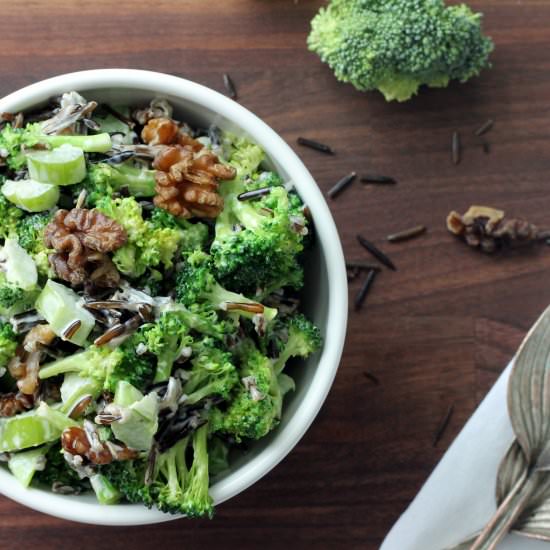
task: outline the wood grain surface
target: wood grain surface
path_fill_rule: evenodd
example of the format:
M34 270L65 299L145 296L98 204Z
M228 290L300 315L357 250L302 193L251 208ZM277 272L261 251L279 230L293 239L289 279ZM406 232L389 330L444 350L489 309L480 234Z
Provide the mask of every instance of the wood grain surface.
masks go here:
M467 85L454 84L445 90L426 90L408 104L387 104L379 94L363 94L335 81L332 74L305 46L309 22L322 2L301 0L225 0L216 2L171 0L153 2L52 0L47 2L0 0L0 95L48 76L83 69L107 67L145 68L181 75L222 91L222 72L230 72L239 91L239 101L266 121L294 147L324 191L348 171L389 173L400 181L397 186L378 187L355 184L330 204L348 259L370 259L354 240L357 231L381 245L398 265L398 272L385 271L377 279L363 311L350 311L347 344L336 382L319 417L298 446L281 465L245 493L218 508L214 521L175 521L164 525L135 528L96 528L53 519L0 497L0 549L24 549L275 548L378 548L385 533L414 496L447 447L508 362L524 334L550 300L550 247L499 257L487 257L469 250L445 231L445 218L450 209L464 210L472 203L491 205L550 228L550 3L546 0L473 0L470 5L485 12L485 27L496 43L492 69ZM385 234L423 223L429 228L425 236L407 243L385 244ZM329 143L338 153L331 158L295 145L299 134ZM490 135L491 154L485 155L472 132L489 117L496 119ZM451 134L456 130L463 134L463 161L456 167L450 160ZM451 403L455 412L438 446L431 446L436 428ZM364 374L368 372L381 380L377 386ZM360 283L350 283L351 300Z

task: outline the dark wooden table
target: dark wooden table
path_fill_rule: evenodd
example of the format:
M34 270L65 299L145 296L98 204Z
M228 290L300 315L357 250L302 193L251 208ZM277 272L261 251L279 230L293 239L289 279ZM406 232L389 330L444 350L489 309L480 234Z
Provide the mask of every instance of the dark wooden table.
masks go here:
M265 120L295 148L325 192L340 177L351 170L389 173L399 180L398 187L355 186L330 203L348 259L368 259L354 239L358 231L384 246L400 269L379 276L363 312L350 311L347 345L335 384L318 419L290 456L261 482L219 508L214 521L179 521L144 528L97 528L56 520L0 498L0 546L2 550L39 549L260 548L376 548L511 357L529 326L550 301L550 249L544 246L530 252L490 258L469 250L445 231L445 218L450 209L465 210L471 203L491 205L550 227L550 4L545 0L472 0L472 6L485 12L485 27L496 43L492 70L467 85L454 84L445 90L427 90L408 104L386 104L380 95L360 93L334 80L332 73L304 45L310 22L321 1L227 0L212 2L179 0L96 2L62 0L17 2L1 0L0 91L2 95L45 77L75 70L106 67L144 68L178 74L222 91L222 72L230 72L239 90L239 101ZM428 233L418 240L390 246L383 241L388 233L421 223L429 227ZM332 158L294 145L298 135L307 135L331 144L338 152ZM490 155L485 154L471 133L490 116L495 118ZM456 129L464 136L463 162L457 167L450 162L450 137ZM432 446L435 429L451 403L456 410L440 443ZM373 373L381 382L376 386L364 373ZM350 298L358 291L358 282L350 283Z

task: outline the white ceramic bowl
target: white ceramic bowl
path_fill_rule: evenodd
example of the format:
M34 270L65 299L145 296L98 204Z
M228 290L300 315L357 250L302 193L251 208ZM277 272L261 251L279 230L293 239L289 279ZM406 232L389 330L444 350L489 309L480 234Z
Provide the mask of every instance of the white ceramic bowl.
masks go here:
M306 259L306 279L303 308L321 329L324 339L323 351L291 370L298 389L285 399L282 422L276 430L253 446L247 454L237 459L228 472L214 481L210 490L216 505L236 495L260 479L285 457L298 442L314 419L325 399L332 383L340 360L345 337L347 318L347 283L343 253L333 218L317 185L304 165L288 145L267 125L241 105L217 92L196 83L169 75L145 71L121 69L107 69L71 73L45 80L16 91L0 100L0 112L15 112L44 104L51 96L75 89L87 98L118 104L145 105L155 96L167 97L175 107L176 118L204 126L214 123L220 127L247 136L263 147L276 170L288 181L292 181L311 212L315 225L315 244ZM0 491L6 496L33 509L62 518L93 524L114 525L137 525L167 521L175 517L137 505L100 506L93 495L65 496L38 489L21 487L6 469L0 468Z

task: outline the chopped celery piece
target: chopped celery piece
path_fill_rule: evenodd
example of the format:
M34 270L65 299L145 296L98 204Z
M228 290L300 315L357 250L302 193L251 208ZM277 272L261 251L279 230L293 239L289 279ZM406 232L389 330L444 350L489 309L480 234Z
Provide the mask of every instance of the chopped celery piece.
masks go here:
M142 451L147 451L151 448L153 441L153 437L158 428L158 396L154 391L128 407L123 407L124 415L121 421L113 422L110 426L115 437L131 448Z
M16 479L25 487L29 486L36 471L43 469L45 462L45 456L49 449L48 444L41 447L26 451L18 452L11 455L8 462L8 467Z
M0 261L4 262L4 268L6 281L24 290L31 290L36 287L38 276L36 265L32 258L18 243L15 239L7 238L3 247L0 251Z
M122 407L128 407L134 403L142 399L144 396L141 392L128 382L122 380L117 383L114 399L114 403Z
M60 194L59 187L55 185L31 180L7 180L2 187L1 191L8 200L20 208L29 212L39 212L50 209L56 205Z
M83 150L70 144L65 144L52 150L38 151L32 152L27 154L27 165L31 178L40 182L49 183L57 185L71 185L82 181L86 175L86 165Z
M112 148L112 143L110 135L107 133L99 133L101 134L89 135L57 135L41 136L39 141L45 142L55 148L65 145L70 145L79 148L85 152L96 153L104 153L108 151Z
M94 399L98 397L101 392L102 386L97 380L89 377L83 377L76 373L69 372L65 374L60 390L62 402L63 403L59 410L68 414L74 406L78 402L86 395L91 395Z
M106 477L100 474L95 474L90 477L90 483L96 495L98 502L105 505L110 505L118 503L121 497L120 493Z
M48 322L53 332L62 338L80 346L84 345L88 336L92 330L95 324L95 318L79 304L80 298L73 290L61 284L48 280L37 300L35 306L38 311ZM78 319L82 324L72 337L66 339L63 335L67 328Z
M0 418L0 452L11 452L38 446L55 440L59 438L64 428L77 424L67 417L60 418L56 415L49 414L39 413L41 408L7 418Z

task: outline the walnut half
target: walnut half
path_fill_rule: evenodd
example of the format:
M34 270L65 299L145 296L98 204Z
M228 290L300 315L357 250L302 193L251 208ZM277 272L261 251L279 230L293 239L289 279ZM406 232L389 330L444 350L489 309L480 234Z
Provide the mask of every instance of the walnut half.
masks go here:
M115 251L127 242L127 234L123 227L114 220L94 209L75 208L69 211L62 209L57 211L54 218L45 228L44 237L46 246L54 249L55 253L50 255L49 260L58 277L69 282L75 286L83 283L90 278L96 286L109 287L116 287L121 277L106 253Z

